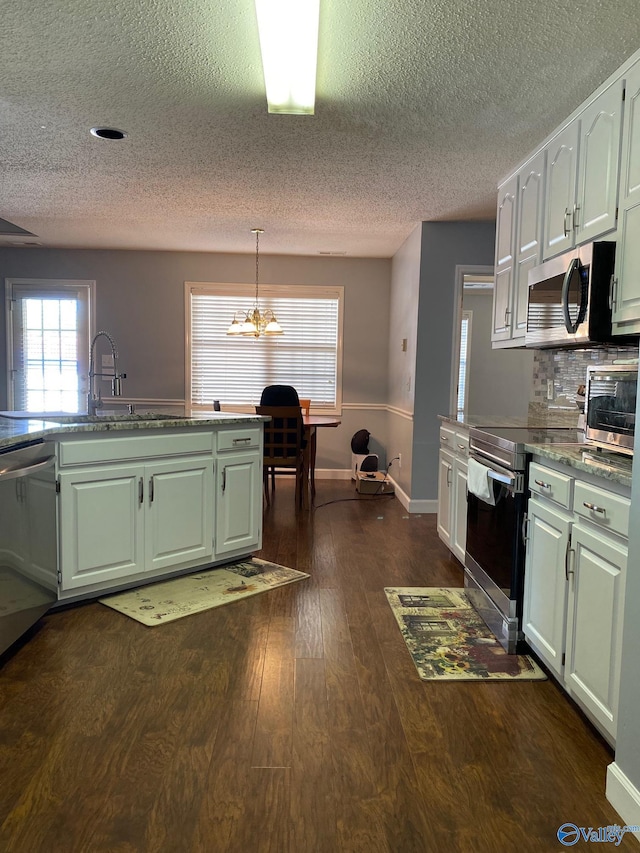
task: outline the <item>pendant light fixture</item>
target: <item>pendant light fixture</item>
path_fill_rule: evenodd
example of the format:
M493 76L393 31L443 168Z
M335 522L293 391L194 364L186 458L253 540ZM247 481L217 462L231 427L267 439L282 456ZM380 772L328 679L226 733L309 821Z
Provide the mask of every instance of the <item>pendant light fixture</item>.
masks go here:
M253 308L248 311L241 310L236 312L226 334L232 336L246 336L259 337L263 335L269 336L282 335L283 331L279 324L273 311L268 308L261 312L259 306L258 298L259 278L259 236L265 232L259 228L253 228L250 232L256 235L255 284L255 300Z

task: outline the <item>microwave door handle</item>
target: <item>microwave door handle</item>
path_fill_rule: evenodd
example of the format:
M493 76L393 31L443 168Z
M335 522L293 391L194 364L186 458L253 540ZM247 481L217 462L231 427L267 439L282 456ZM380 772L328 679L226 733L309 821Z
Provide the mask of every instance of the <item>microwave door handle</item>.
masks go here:
M574 324L569 313L569 290L571 279L574 273L580 271L580 259L575 256L572 260L565 274L562 289L561 300L566 330L570 334L576 334L578 325L581 321L582 310L579 310L579 315Z

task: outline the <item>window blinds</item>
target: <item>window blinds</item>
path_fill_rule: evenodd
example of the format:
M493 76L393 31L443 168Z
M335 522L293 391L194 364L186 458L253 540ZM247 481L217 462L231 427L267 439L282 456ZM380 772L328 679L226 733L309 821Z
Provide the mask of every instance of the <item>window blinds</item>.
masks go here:
M226 333L235 312L251 310L255 300L250 287L235 285L190 285L190 352L191 406L210 409L213 399L223 401L225 405L254 406L258 404L264 386L272 384L293 385L301 398L310 398L314 409L335 409L339 404L340 327L342 288L282 287L278 290L286 295L274 295L275 287L260 289L259 310L272 309L285 333L277 337L228 337Z

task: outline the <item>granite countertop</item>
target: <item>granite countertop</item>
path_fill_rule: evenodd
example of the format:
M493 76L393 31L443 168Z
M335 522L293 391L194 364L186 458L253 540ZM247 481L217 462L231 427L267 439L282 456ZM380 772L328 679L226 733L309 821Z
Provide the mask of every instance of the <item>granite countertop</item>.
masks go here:
M542 414L531 413L525 417L501 416L484 416L466 415L463 421L452 415L438 415L439 419L443 422L454 426L470 428L479 427L489 428L494 427L522 428L535 429L555 427L567 428L576 427L579 413L576 409L566 410L557 409Z
M55 436L63 434L165 429L174 428L216 426L252 422L259 423L268 419L260 415L241 413L224 413L214 412L188 417L152 414L128 414L90 417L86 415L60 415L60 420L49 420L45 418L23 417L14 417L18 413L0 414L0 452L7 451L16 446L41 440L50 440Z
M632 457L607 451L598 452L595 447L587 444L573 445L526 444L526 450L534 456L546 458L630 488L632 480Z
M526 442L525 447L526 451L538 457L543 457L630 488L632 479L632 457L608 451L599 451L593 446L578 440L563 443L561 439L554 443L547 441L542 437L539 442ZM520 428L532 430L539 430L576 427L577 414L575 410L552 409L541 413L530 412L528 417L517 418L505 416L468 416L462 421L455 416L439 415L441 422L454 426L470 428L477 427L488 428ZM583 433L576 431L575 435L583 437Z

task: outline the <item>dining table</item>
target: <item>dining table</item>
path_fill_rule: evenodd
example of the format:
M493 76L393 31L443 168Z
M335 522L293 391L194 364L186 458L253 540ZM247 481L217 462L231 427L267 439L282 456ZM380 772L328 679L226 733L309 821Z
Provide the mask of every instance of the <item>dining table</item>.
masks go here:
M321 428L336 428L341 424L341 420L335 416L327 415L303 414L304 436L306 442L304 451L305 473L310 487L312 498L315 494L315 467L317 447L317 430Z

